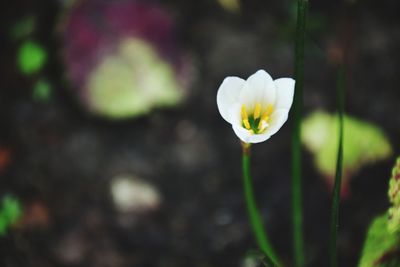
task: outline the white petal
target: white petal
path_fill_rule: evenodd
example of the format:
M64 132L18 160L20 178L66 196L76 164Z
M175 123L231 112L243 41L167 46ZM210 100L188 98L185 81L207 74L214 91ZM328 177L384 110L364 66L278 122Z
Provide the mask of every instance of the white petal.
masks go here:
M276 133L283 125L286 121L288 117L288 114L289 110L285 109L280 109L276 110L271 114L270 123L269 127L266 130L266 134L267 132L270 136Z
M239 138L242 141L246 143L250 143L250 139L253 135L250 131L246 129L241 126L236 124L232 124L232 127L235 133Z
M263 70L259 70L248 78L245 85L243 89L240 93L240 101L245 104L248 109L253 109L256 103L269 104L275 104L275 91L276 91L274 83L271 77L267 72Z
M276 88L276 99L275 106L274 104L275 109L279 109L283 108L289 110L292 104L294 95L295 80L291 78L279 78L281 79L277 79L274 81Z
M230 115L232 127L235 133L239 138L241 140L244 142L249 143L249 139L252 135L252 134L249 130L245 129L242 125L241 114L241 105L240 103L236 103L231 107L230 111Z
M259 134L255 134L251 136L248 140L249 140L249 143L258 143L263 142L270 138L272 136L268 133L270 132L264 132L266 133Z
M232 105L229 109L229 115L228 115L230 119L230 123L233 125L235 125L242 126L241 109L241 104L238 102L237 102L233 104Z
M219 111L221 115L226 121L230 123L231 119L230 118L230 109L234 103L238 101L240 92L244 85L245 81L238 77L226 77L220 86L217 93L217 104Z

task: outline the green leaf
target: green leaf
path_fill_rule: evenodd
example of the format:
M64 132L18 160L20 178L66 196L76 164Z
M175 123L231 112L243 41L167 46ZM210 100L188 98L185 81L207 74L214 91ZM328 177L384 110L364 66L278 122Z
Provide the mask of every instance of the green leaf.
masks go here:
M398 157L394 166L392 170L392 174L389 183L388 197L392 205L393 206L389 208L388 213L389 216L388 221L388 230L392 233L399 233L400 231L400 193L399 195L400 189L400 157Z
M14 223L18 220L22 213L22 210L20 202L15 198L11 196L5 196L2 201L2 207L0 211L0 236L4 235L6 232L9 226Z
M155 108L164 107L173 107L180 103L183 97L183 89L178 80L173 65L164 60L150 43L137 38L127 38L122 40L116 52L103 57L90 76L88 82L89 98L88 96L89 105L94 112L112 119L120 119L140 116L148 113Z
M28 16L18 21L11 27L10 32L11 37L15 40L25 38L32 34L35 29L35 20L34 16Z
M379 127L371 123L360 120L349 116L345 116L344 121L344 128L347 130L344 132L343 155L343 168L344 174L348 175L354 173L364 166L379 160L387 159L392 153L392 148L387 137ZM335 165L338 147L338 124L337 115L332 115L322 111L316 111L307 117L302 124L302 143L314 154L314 163L318 170L324 175L328 177L334 177L335 173ZM344 179L349 178L344 175Z
M33 99L37 101L44 102L48 102L51 96L51 92L52 88L51 84L46 80L42 79L39 79L34 86L33 93Z
M399 235L390 233L387 228L387 215L385 214L376 218L372 223L369 228L362 253L362 255L359 263L359 267L379 267L400 266L400 240Z
M30 75L37 72L41 70L47 59L47 54L43 47L37 43L32 41L28 41L23 43L19 50L17 59L18 61L18 65L20 70L23 74Z

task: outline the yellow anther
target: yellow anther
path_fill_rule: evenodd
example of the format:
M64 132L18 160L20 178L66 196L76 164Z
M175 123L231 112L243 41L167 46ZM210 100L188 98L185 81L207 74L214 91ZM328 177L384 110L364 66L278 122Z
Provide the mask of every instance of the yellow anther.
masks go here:
M265 115L269 116L272 112L273 110L273 106L272 105L268 105L264 113L264 117Z
M260 119L265 121L268 122L268 121L273 110L273 106L272 105L268 105L266 109L263 113L262 115L262 119Z
M269 115L265 114L263 114L261 121L263 121L268 122L268 121L270 117Z
M242 121L243 120L247 120L248 118L248 116L245 105L242 105L241 110Z
M255 106L254 112L253 117L254 115L254 119L256 119L260 118L261 112L261 104L259 103L258 102Z
M246 129L250 129L251 127L248 119L243 119L243 123Z

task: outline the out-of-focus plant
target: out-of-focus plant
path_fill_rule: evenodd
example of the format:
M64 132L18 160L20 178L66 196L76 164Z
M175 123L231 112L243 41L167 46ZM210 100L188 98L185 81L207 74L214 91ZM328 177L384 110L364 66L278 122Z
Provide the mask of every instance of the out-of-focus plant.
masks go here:
M13 41L22 42L17 52L16 59L18 67L21 73L31 79L33 78L34 82L32 93L32 97L35 101L46 102L50 99L52 87L50 82L45 77L43 71L48 58L48 53L43 45L35 39L36 21L36 17L33 15L29 15L19 20L10 28L10 36Z
M34 16L28 16L23 18L18 21L11 27L10 31L10 35L12 39L16 40L29 37L34 31L36 25L36 21Z
M19 219L22 213L22 208L20 203L18 199L12 196L7 195L3 197L2 201L2 205L0 211L0 236L1 236L5 235L9 227Z
M40 71L43 66L46 62L47 58L47 53L41 45L36 42L32 41L25 41L21 46L18 53L18 65L21 72L27 75L30 75Z
M392 175L389 182L389 190L388 192L389 200L392 205L389 209L388 211L389 219L388 224L388 228L389 232L394 233L400 234L400 156L397 160L395 165L392 170Z
M375 125L346 115L344 119L344 128L346 129L344 133L343 168L343 180L342 195L347 191L349 178L364 166L374 162L388 158L392 153L392 148L387 138L381 129ZM306 148L314 154L314 164L327 180L330 186L332 186L336 168L334 163L337 155L338 139L338 123L337 116L321 111L314 112L305 119L302 125L303 132L302 137L302 141Z
M88 82L88 92L90 96L90 103L91 107L95 112L107 114L108 116L117 118L135 114L143 114L148 112L155 107L173 106L181 100L182 94L179 83L176 79L174 71L171 66L159 56L154 48L148 43L140 39L132 38L127 38L122 40L115 53L109 56L105 56L93 70L93 72Z
M304 66L304 54L305 42L308 18L308 0L296 0L297 4L297 15L296 24L294 54L295 54L294 67L294 74L296 82L293 104L293 120L292 143L291 172L292 207L292 221L293 243L294 267L304 267L304 251L303 228L302 186L302 162L301 139L301 125L303 109Z
M50 83L47 80L43 79L39 79L35 84L33 90L33 99L37 101L44 102L50 101L49 100L51 96L52 87Z
M273 80L271 76L263 70L259 70L246 80L236 77L226 77L217 91L217 103L220 114L232 126L233 130L242 142L243 152L242 162L243 172L243 183L248 213L253 231L260 249L266 256L265 262L270 262L272 266L279 265L279 261L277 255L274 251L263 226L262 219L255 200L250 169L250 151L252 143L259 143L267 140L279 130L287 120L289 111L291 107L293 100L295 81L290 78L282 78Z
M220 5L226 10L233 13L236 13L240 11L240 0L217 0Z
M280 36L286 40L291 40L293 35L296 31L297 23L297 1L289 1L287 5L287 14L288 18L282 23L278 29ZM327 28L327 21L325 16L314 9L314 13L308 14L307 19L307 34L314 35L319 33Z
M400 198L398 193L400 181L400 158L399 156L392 171L392 175L390 179L388 193L390 201L392 205L389 209L387 214L376 217L370 226L367 235L359 264L359 267L392 267L400 266L400 218L398 215L400 207Z
M158 3L143 1L101 1L87 0L75 4L66 12L62 24L62 34L64 57L68 77L82 104L95 114L112 119L120 119L136 117L147 113L155 108L174 106L181 102L185 94L185 89L188 85L191 62L182 50L177 38L175 23L172 15Z

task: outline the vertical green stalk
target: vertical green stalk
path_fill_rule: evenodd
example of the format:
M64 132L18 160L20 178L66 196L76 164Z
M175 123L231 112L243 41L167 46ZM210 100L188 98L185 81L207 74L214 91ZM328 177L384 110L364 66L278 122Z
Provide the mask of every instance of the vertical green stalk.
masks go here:
M304 68L304 49L308 4L308 0L297 0L297 24L295 40L295 78L296 82L295 87L295 92L293 106L293 114L294 126L292 138L292 215L293 237L294 261L296 267L304 267L303 229L302 200L301 173L302 171L301 166L302 162L301 153L301 124L303 100Z
M276 266L279 261L277 255L274 251L270 243L267 235L265 231L259 211L257 207L255 199L253 190L252 179L250 171L250 144L243 144L242 169L243 167L243 179L244 191L248 213L252 229L256 239L258 245L260 249L265 255L270 263L271 267Z
M332 197L331 217L330 234L330 267L337 267L337 239L339 224L339 214L340 196L342 176L343 156L343 141L344 119L345 77L345 72L343 66L340 66L338 71L337 82L337 89L338 103L339 111L338 109L339 127L339 137L337 157L336 170L334 186Z

